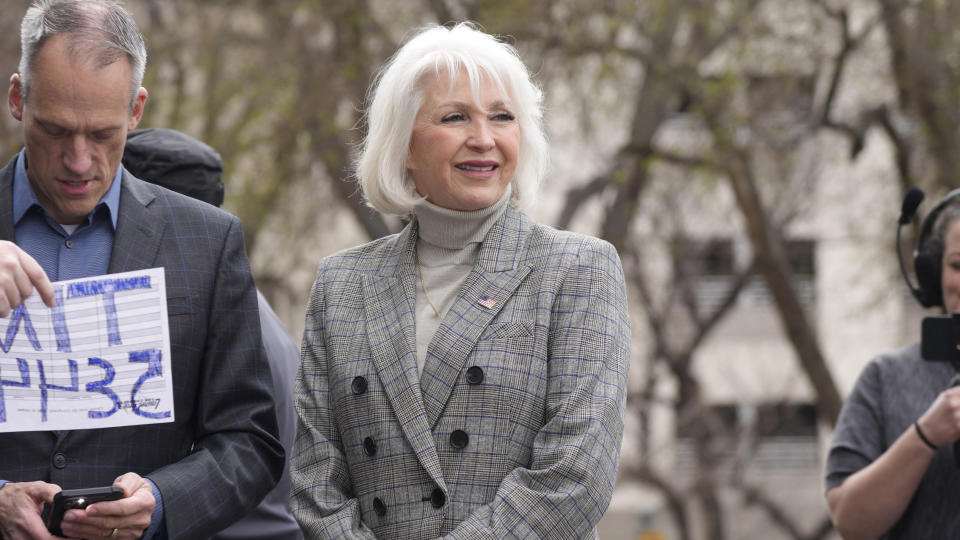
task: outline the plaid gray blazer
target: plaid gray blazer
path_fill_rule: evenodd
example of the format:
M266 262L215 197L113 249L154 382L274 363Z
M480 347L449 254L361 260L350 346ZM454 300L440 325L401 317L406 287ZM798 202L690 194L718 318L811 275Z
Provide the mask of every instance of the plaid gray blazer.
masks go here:
M295 398L299 419L297 439L291 460L292 508L307 538L578 538L595 537L595 526L608 505L615 482L622 433L630 343L630 325L623 273L616 250L603 240L541 226L510 206L488 233L473 270L429 346L423 374L418 377L415 350L416 220L399 233L328 257L321 261L308 305Z
M284 454L277 437L277 422L270 390L272 382L262 347L256 292L244 248L239 220L222 210L139 180L124 170L117 227L109 267L111 273L158 267L165 267L175 409L175 423L57 432L42 431L0 434L0 479L15 481L48 481L65 489L110 485L118 475L131 471L152 479L162 494L168 538L208 538L254 508L281 476ZM0 239L13 241L12 200L13 161L0 171Z

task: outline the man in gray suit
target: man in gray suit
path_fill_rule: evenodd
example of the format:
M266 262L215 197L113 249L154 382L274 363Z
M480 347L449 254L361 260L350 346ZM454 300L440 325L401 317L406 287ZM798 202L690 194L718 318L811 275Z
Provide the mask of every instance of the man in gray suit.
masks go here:
M50 281L164 267L171 352L174 422L92 430L20 432L0 435L0 530L5 538L51 538L40 519L40 506L61 489L118 485L126 497L67 512L62 526L65 536L79 538L207 538L252 510L280 478L284 455L277 434L269 367L265 362L254 286L244 248L239 220L221 210L139 180L119 166L127 134L140 121L147 93L141 86L146 57L142 36L129 14L110 0L42 0L28 10L22 25L22 54L19 72L10 78L7 107L22 126L25 147L0 173L0 316L5 316L36 288L48 307L56 304Z
M222 182L223 162L218 152L208 145L181 132L162 128L137 129L129 133L122 161L124 167L135 176L218 207L224 202L224 186ZM293 385L299 363L299 347L258 289L257 294L264 348L271 369L280 439L288 456L292 447L296 432L296 415L293 405ZM285 466L280 481L254 510L232 525L215 536L214 540L266 539L276 540L299 540L303 536L290 510L290 487L289 472Z

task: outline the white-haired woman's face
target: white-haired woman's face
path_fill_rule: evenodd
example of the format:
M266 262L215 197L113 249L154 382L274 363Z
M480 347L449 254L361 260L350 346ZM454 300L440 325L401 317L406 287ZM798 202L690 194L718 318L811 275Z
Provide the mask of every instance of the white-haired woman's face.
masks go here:
M418 113L413 128L407 165L412 174L418 193L434 204L450 209L469 211L489 207L500 199L515 174L520 137L520 129L509 100L499 89L496 83L484 78L476 99L471 91L469 79L462 71L457 77L453 87L449 89L446 77L433 81L427 90L425 101Z

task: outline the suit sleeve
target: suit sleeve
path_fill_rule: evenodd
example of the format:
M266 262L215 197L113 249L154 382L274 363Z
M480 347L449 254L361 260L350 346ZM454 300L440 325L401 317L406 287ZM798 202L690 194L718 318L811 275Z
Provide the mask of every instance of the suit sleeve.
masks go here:
M321 539L374 539L374 534L361 520L359 500L354 497L351 477L342 442L335 424L329 398L329 376L325 340L325 304L323 271L321 266L312 289L306 315L305 329L301 349L301 364L294 388L295 407L298 415L297 434L290 466L291 490L291 509L306 538Z
M270 390L271 376L262 345L256 294L243 243L240 222L231 216L216 264L209 301L192 316L207 323L205 344L189 344L201 348L197 404L194 411L176 412L196 415L193 447L189 456L147 475L161 491L167 532L170 538L201 538L210 537L254 508L279 479L283 468L284 454L277 436L276 416Z
M615 482L623 428L631 333L624 278L618 255L610 244L594 240L584 244L568 272L552 306L548 347L549 381L544 424L535 437L530 467L514 469L502 482L492 502L477 509L445 538L451 539L506 538L547 538L568 539L589 537L608 506Z

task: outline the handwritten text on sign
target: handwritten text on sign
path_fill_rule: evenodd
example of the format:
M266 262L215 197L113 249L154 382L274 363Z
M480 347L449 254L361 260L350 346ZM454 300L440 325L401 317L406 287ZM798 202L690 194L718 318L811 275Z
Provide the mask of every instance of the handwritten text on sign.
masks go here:
M54 283L57 307L47 308L36 293L6 318L0 318L0 432L87 429L174 421L166 295L163 268L152 269Z

